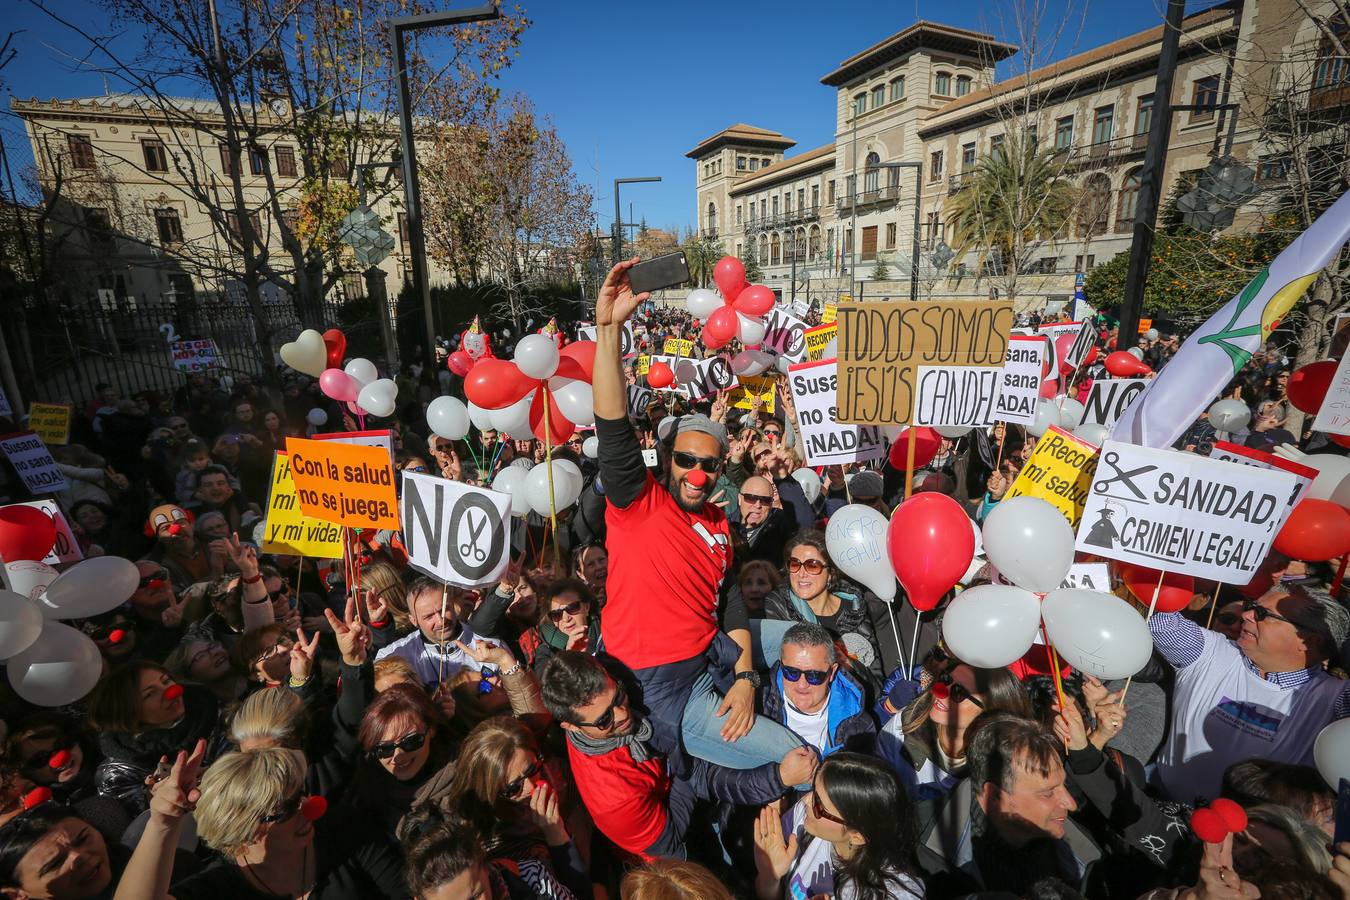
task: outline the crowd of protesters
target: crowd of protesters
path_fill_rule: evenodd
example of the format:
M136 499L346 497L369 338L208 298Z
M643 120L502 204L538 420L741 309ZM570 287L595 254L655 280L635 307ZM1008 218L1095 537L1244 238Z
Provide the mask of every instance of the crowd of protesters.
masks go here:
M790 393L781 392L775 414L659 393L645 410L629 410L627 385L642 378L621 355L619 325L631 317L641 352L698 332L687 315L642 307L618 265L597 301L594 456L584 455L582 434L553 452L583 469L583 497L556 522L532 514L516 524L510 565L497 582L465 591L412 571L397 532L354 534L355 579L340 562L259 552L273 459L289 437L357 427L304 376L284 371L280 391L244 376L193 375L173 397L100 391L74 418L71 443L53 450L71 486L59 497L84 553L135 560L140 583L124 608L78 623L103 654L104 673L93 693L67 708L40 709L0 694L0 896L57 900L195 898L849 898L1350 898L1350 844L1332 845L1336 796L1312 766L1312 741L1327 722L1350 715L1346 603L1326 592L1334 565L1270 557L1250 585L1198 590L1190 608L1150 619L1156 654L1129 688L1064 669L1062 705L1043 651L1004 669L980 669L952 656L941 643L941 609L918 622L900 593L893 609L837 571L820 528L847 502L889 512L903 497L905 477L883 461L823 469L816 492L792 476L804 466ZM396 469L488 486L502 468L541 463L543 447L482 429L454 442L427 432L424 405L458 381L413 365L400 373L398 412L367 427L391 430ZM1036 444L1021 427L1000 425L946 441L912 486L953 496L978 520L998 504ZM1290 362L1274 349L1253 358L1230 388L1255 414L1238 443L1346 452L1285 429ZM1189 812L1221 797L1241 805L1247 826L1213 844L1191 833ZM1139 339L1140 356L1156 371L1177 351L1179 335ZM1215 432L1200 420L1177 448L1207 454ZM1269 732L1237 727L1232 708L1261 709ZM918 627L916 665L906 670L899 647ZM1074 376L1081 386L1104 374L1088 365ZM958 587L988 582L987 566ZM1101 348L1118 340L1103 323Z

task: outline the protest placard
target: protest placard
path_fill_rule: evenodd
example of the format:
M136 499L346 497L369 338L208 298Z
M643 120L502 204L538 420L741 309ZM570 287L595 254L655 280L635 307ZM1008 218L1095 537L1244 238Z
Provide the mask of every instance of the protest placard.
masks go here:
M994 420L1026 425L1034 422L1042 378L1047 341L1041 337L1014 334L1010 336L993 413Z
M1065 577L1058 587L1062 589L1082 589L1110 593L1112 588L1108 564L1104 563L1073 563ZM996 568L991 567L991 579L994 584L1012 585Z
M663 352L667 355L672 355L681 358L689 358L692 356L694 347L692 340L685 339L667 338L664 343L663 348Z
M1032 496L1041 498L1060 510L1072 526L1078 523L1090 490L1096 447L1061 428L1053 426L1037 441L1035 448L1016 479L1005 495L1005 499L1020 496Z
M387 430L377 430L346 432L318 433L313 436L313 440L330 441L358 446L375 447L384 448L389 454L393 461L392 432Z
M1038 333L1048 338L1053 366L1051 371L1058 378L1063 364L1077 368L1086 357L1096 340L1096 330L1091 321L1059 323L1040 326ZM1075 338L1066 355L1061 359L1058 350L1057 340L1065 334L1073 334Z
M1294 475L1298 480L1298 490L1290 499L1290 509L1302 499L1319 473L1317 469L1262 451L1224 441L1215 441L1211 447L1210 458L1239 464L1286 471Z
M993 416L1002 368L919 366L917 378L917 390L913 422L918 426L960 426L983 427L993 424Z
M874 425L840 424L836 416L837 360L831 359L797 364L789 368L789 383L797 412L802 441L802 450L808 466L816 466L879 459L885 452L884 441L879 427Z
M278 452L274 458L262 540L259 548L266 553L328 559L338 559L343 557L342 528L330 521L306 516L301 510L288 458L285 452Z
M1247 584L1255 574L1289 510L1289 501L1299 487L1294 473L1224 462L1178 451L1149 448L1110 440L1104 443L1077 535L1077 549L1091 554L1231 584Z
M205 339L202 340L182 340L169 342L174 368L182 372L197 372L220 368L219 356L213 340Z
M807 347L805 337L807 326L804 321L781 307L774 307L765 317L765 336L761 346L763 350L775 353L794 362L800 362L806 359Z
M822 309L821 324L831 324L837 321L838 303L826 303ZM840 301L845 303L853 301L850 295L841 295Z
M753 408L753 398L758 395L762 405L761 410L772 415L775 411L776 380L769 376L737 376L738 385L730 390L727 395L727 401L730 407L748 410Z
M1152 318L1140 318L1138 321L1138 335L1146 335L1148 331L1152 328L1153 322Z
M69 485L42 439L30 430L0 437L0 448L9 460L30 492L34 494L50 494L65 490Z
M445 583L462 587L473 587L496 581L509 563L510 549L511 498L508 494L424 474L404 473L402 503L403 543L412 567Z
M627 408L630 416L645 417L648 407L657 396L653 389L630 383L627 387Z
M1314 430L1332 434L1345 435L1350 434L1350 352L1344 352L1335 370L1327 392L1313 424Z
M714 356L703 360L680 360L675 370L679 384L687 391L687 396L692 400L699 400L736 385L736 378L727 359L721 356Z
M1145 379L1128 378L1124 379L1097 379L1093 381L1084 402L1084 412L1078 424L1090 423L1108 426L1113 425L1123 412L1140 392L1146 388L1149 382Z
M324 441L288 438L286 452L302 512L308 516L352 528L398 528L398 507L391 460L388 452L378 447L353 444L330 440Z
M791 301L790 310L793 315L804 319L809 313L810 307L807 300L799 298Z
M828 354L831 359L836 358L831 353L830 344L837 339L838 329L837 323L829 323L807 329L804 333L804 338L806 349L806 359L814 361L824 359Z
M69 405L34 402L30 407L28 424L31 430L48 444L63 445L69 443L69 435L72 409Z
M840 423L907 425L912 424L919 366L980 367L1002 370L1013 315L1011 304L1005 301L944 301L919 304L884 302L852 303L839 308L838 409Z
M679 367L690 364L689 360L666 355L654 354L648 357L649 365L658 361L666 364L673 373L678 373ZM679 381L677 376L677 381L667 388L660 389L674 392L686 398L690 397L688 388ZM639 374L647 374L645 371Z
M48 565L76 562L84 559L83 553L63 512L55 500L44 499L8 505L33 507L41 511L54 521L56 529L56 537L53 546L41 562Z
M628 357L634 354L636 349L635 336L631 322L625 322L621 330L620 343L621 356ZM596 341L597 326L583 326L578 328L579 340Z

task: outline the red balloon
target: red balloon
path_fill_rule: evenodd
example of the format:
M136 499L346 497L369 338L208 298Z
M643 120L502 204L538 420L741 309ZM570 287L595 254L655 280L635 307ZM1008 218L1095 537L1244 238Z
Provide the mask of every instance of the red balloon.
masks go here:
M557 446L565 443L575 430L575 425L562 414L547 388L537 392L531 404L529 421L533 432L537 438L551 446ZM548 416L547 429L544 417L545 393L548 393Z
M577 379L592 382L596 344L592 341L573 341L561 349L558 371L554 374L560 377Z
M657 361L650 365L647 375L648 385L655 389L662 389L670 387L675 382L675 375L669 365L663 362Z
M725 347L730 341L730 339L721 340L717 339L710 335L705 331L702 338L704 344L707 349L715 351Z
M716 263L714 270L714 280L727 303L733 303L737 297L746 285L746 278L744 264L735 256L725 256Z
M1220 815L1209 808L1201 808L1194 811L1191 816L1190 823L1193 833L1200 839L1206 843L1221 843L1227 836L1229 831Z
M448 360L448 369L455 374L462 377L467 376L475 364L475 360L467 353L461 350L450 353Z
M485 409L500 409L518 401L538 385L538 381L525 376L514 363L498 359L485 357L478 361L465 380L465 393L467 398L476 405Z
M1246 812L1240 804L1228 798L1220 797L1210 804L1209 809L1218 815L1223 822L1227 830L1234 833L1245 831L1248 825L1248 817Z
M1046 399L1051 399L1059 394L1060 380L1056 379L1047 379L1042 381L1039 391L1039 397Z
M1350 435L1327 434L1328 439L1340 446L1350 448Z
M935 457L941 446L941 436L931 427L904 428L890 447L889 464L894 468L904 472L907 466L908 444L911 431L914 435L914 468L918 469L928 464Z
M1099 349L1095 344L1089 351L1085 357L1082 365L1090 365L1095 362L1099 354Z
M1158 587L1160 574L1162 579L1155 611L1169 613L1184 610L1194 597L1194 581L1191 576L1174 572L1162 573L1157 570L1129 563L1121 563L1119 567L1121 577L1129 590L1145 607L1151 603L1154 590Z
M25 560L42 560L51 550L55 543L57 532L53 518L35 507L17 505L0 508L0 554L6 562Z
M1065 361L1077 338L1077 334L1063 334L1055 340L1055 356L1059 363L1059 369L1061 374L1067 375L1073 372L1077 367Z
M1273 542L1274 548L1292 559L1307 561L1324 561L1338 557L1350 551L1350 511L1332 501L1308 498L1299 502L1289 515Z
M724 344L732 339L736 335L739 323L734 309L730 306L724 306L714 311L709 317L703 331L705 341L710 337Z
M740 292L734 302L734 306L737 311L750 316L760 316L769 312L775 305L776 297L771 289L763 285L755 284L746 287Z
M1324 360L1305 365L1294 371L1288 381L1287 394L1291 403L1306 414L1317 414L1325 398L1338 364L1337 360Z
M887 536L892 565L914 609L921 612L932 610L969 567L974 553L974 537L969 517L960 504L946 495L934 492L924 492L913 496L898 507L891 518Z
M1118 377L1128 377L1147 374L1153 372L1151 368L1126 351L1115 351L1108 355L1105 361L1105 367L1109 373Z
M302 803L300 810L302 817L311 822L314 822L323 817L326 813L328 805L326 798L320 795L308 796Z
M334 328L326 330L322 335L327 351L327 367L341 369L345 358L346 344L345 334L338 329Z

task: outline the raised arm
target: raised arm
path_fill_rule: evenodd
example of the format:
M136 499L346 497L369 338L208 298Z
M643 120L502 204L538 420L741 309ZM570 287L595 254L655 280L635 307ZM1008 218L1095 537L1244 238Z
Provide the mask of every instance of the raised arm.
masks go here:
M1183 668L1192 664L1200 658L1205 648L1205 638L1204 629L1184 616L1180 613L1155 613L1148 621L1148 626L1156 648L1168 662L1176 668Z
M641 449L627 417L627 389L621 361L621 329L641 301L650 297L647 293L633 294L628 277L628 269L637 262L637 258L620 263L612 269L600 291L596 304L597 344L593 377L593 390L599 451L598 458L601 482L607 499L617 508L625 508L638 497L647 481L647 471L642 459Z
M166 900L172 879L175 853L184 818L195 807L200 795L197 783L206 751L206 742L200 739L190 755L180 750L170 773L151 788L150 817L117 887L114 900Z

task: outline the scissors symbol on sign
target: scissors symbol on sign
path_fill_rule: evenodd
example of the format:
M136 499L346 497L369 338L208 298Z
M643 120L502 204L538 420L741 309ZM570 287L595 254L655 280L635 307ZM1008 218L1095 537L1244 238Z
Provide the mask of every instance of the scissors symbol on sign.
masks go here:
M466 558L472 557L475 561L480 563L486 561L486 552L478 546L478 539L487 524L487 518L483 517L475 527L473 517L466 514L470 528L469 540L459 545L460 555Z
M1119 466L1120 456L1116 451L1107 452L1101 459L1116 472L1112 477L1096 481L1094 485L1094 490L1100 493L1106 491L1111 484L1118 482L1128 489L1140 500L1146 500L1146 495L1134 483L1133 478L1154 470L1159 467L1152 465L1147 465L1126 471Z

